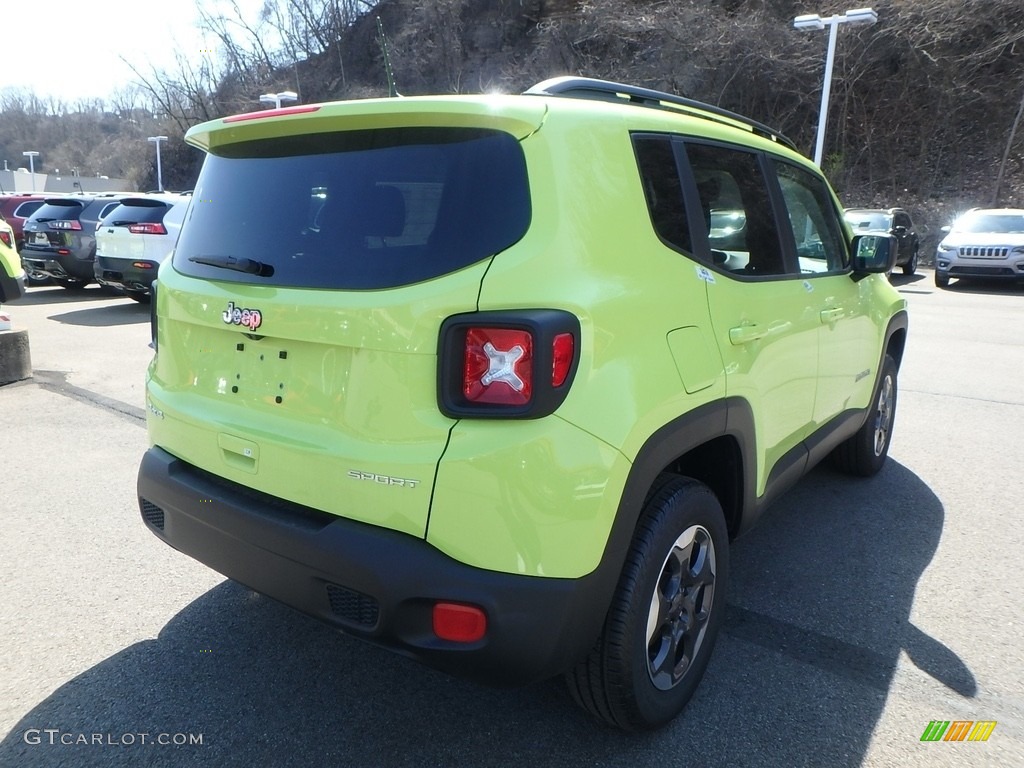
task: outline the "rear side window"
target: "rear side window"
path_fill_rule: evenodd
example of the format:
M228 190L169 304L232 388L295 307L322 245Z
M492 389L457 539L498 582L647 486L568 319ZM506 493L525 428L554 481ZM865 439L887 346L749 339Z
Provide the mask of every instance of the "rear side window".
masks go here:
M693 253L692 241L687 219L683 193L671 139L663 136L642 136L635 138L634 143L638 166L653 227L663 241L687 253Z
M89 209L86 218L92 220L94 216L97 224L119 207L120 203L116 201L100 204L95 202Z
M302 135L231 145L206 158L174 256L173 266L182 273L207 279L312 288L371 289L405 285L446 274L496 254L522 238L529 225L531 208L525 160L517 140L507 133L477 129L406 128ZM205 260L223 264L231 260L250 259L270 267L258 275L200 263Z
M22 202L15 210L12 215L13 217L25 219L32 215L37 209L43 205L43 201L39 200Z

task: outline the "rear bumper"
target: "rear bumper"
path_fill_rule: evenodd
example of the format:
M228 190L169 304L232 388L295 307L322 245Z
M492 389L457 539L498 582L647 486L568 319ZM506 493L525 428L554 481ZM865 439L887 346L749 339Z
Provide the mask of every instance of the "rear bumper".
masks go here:
M94 277L93 272L93 260L78 259L73 253L59 254L47 251L35 251L26 246L21 255L26 270L42 274L59 279L75 279L92 281Z
M455 675L497 685L525 684L567 671L591 649L607 610L607 586L596 572L578 579L541 578L488 571L458 562L416 537L288 503L209 475L155 447L146 452L139 470L138 491L141 514L150 530L169 545L237 581L353 635L404 654ZM437 600L475 604L487 613L487 635L470 645L441 640L432 631L432 608Z
M152 284L156 277L159 263L148 259L126 259L97 256L94 266L94 277L101 284L133 292L150 293ZM133 265L137 263L151 264L150 268L144 269Z

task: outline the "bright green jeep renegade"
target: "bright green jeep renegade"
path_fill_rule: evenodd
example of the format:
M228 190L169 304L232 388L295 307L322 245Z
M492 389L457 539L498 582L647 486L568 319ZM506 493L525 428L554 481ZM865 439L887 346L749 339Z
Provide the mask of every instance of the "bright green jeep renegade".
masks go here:
M517 96L415 97L296 106L223 118L191 128L186 139L208 153L176 251L160 270L153 310L154 356L147 383L150 448L141 462L137 492L144 523L168 544L237 581L346 631L457 675L514 685L565 673L574 698L596 716L627 730L658 727L681 711L704 672L725 612L730 543L785 489L825 456L852 473L872 476L886 461L907 326L905 303L884 278L896 253L888 235L850 236L839 202L818 170L781 135L741 116L672 95L605 81L559 77Z
M14 234L10 225L0 216L0 303L14 300L24 296L26 279L16 247Z

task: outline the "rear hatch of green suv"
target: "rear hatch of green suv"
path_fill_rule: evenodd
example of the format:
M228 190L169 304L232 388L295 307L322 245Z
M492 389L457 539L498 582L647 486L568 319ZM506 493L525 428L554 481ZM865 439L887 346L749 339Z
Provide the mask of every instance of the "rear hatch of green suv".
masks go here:
M283 109L217 121L193 128L187 139L208 152L174 256L161 267L154 305L156 353L147 389L151 442L205 472L277 498L418 536L424 536L435 470L454 422L439 411L437 400L438 331L447 316L475 310L481 282L491 258L520 240L528 229L531 211L526 164L518 141L538 127L543 111L531 105L495 120L478 101L402 99Z

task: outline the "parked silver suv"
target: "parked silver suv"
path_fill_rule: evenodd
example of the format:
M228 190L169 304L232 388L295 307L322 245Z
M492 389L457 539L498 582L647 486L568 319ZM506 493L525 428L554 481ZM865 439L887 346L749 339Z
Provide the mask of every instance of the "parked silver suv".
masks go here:
M943 227L944 239L939 243L936 255L935 283L939 288L948 286L950 278L983 278L1024 280L1024 209L974 209L960 216L951 227Z

